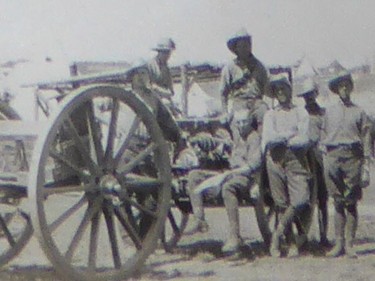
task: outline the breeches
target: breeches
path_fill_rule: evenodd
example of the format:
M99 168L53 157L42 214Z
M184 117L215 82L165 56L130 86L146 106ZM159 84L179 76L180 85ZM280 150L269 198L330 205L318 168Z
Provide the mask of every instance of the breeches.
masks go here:
M292 151L288 150L283 156L282 159L274 160L268 152L266 161L270 187L272 197L276 205L277 206L284 209L290 206L297 207L308 204L310 197L310 190L309 186L310 182L310 174L306 167L306 160L304 155L295 155Z
M361 173L362 157L360 153L349 149L342 149L338 148L331 151L326 154L323 159L324 163L324 173L328 191L331 197L337 202L343 203L347 205L353 204L362 198L362 190L360 186Z
M251 188L255 185L253 184L259 183L259 174L260 173L256 172L252 174L247 176L240 174L234 173L227 178L223 184L222 190L223 196L224 197L229 194L235 194L237 198L239 201L244 200L249 200L251 199L250 192Z

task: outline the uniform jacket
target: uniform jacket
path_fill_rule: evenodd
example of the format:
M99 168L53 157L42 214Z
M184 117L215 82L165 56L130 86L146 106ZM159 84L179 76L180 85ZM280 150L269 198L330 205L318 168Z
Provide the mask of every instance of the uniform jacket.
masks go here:
M263 98L266 90L268 81L267 70L259 60L253 55L250 57L250 64L248 65L237 59L235 59L222 69L220 87L220 93L221 93L223 108L227 111L228 100L236 98L246 99L249 98Z

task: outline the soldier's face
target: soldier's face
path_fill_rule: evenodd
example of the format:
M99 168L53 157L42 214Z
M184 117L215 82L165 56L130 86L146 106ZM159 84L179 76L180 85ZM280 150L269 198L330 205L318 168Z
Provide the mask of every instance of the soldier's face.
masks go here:
M291 102L292 95L292 91L290 87L287 85L283 83L282 83L275 85L273 88L274 93L280 105L284 106L285 105L289 105Z
M350 95L353 89L353 86L351 82L347 80L340 81L337 87L338 91L338 94L341 100L345 102L350 100Z
M309 94L305 96L304 97L305 102L307 106L317 103L316 102L315 94L314 93L310 93L312 94Z
M239 58L243 58L247 57L251 54L252 50L252 45L250 40L246 38L242 39L239 39L236 44L236 53Z
M171 56L172 52L169 50L162 50L158 52L159 59L164 62L167 62Z

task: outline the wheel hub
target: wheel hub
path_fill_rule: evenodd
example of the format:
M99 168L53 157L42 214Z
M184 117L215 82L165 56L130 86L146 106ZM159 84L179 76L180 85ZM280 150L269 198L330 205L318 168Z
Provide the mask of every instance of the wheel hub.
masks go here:
M115 192L119 191L121 188L121 186L118 180L111 174L106 174L101 177L99 181L99 189L105 194L112 194Z

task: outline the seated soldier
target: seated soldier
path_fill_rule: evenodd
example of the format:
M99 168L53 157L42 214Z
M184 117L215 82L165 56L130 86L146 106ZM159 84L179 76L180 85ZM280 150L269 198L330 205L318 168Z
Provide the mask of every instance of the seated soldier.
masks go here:
M220 174L229 167L228 160L228 152L230 145L230 137L229 132L224 129L218 129L214 135L204 132L199 133L190 139L190 141L199 159L199 169L191 170L188 176L187 189L189 193L191 203L194 215L192 228L185 233L192 234L198 232L204 232L208 231L208 225L205 220L203 208L203 195L207 200L212 199L218 199L220 192L216 191L217 187L212 185L205 190L203 182L207 179ZM202 189L201 184L203 184L203 188L202 193L200 190Z
M202 231L207 224L204 219L203 204L203 198L208 199L223 197L229 220L230 228L230 236L222 250L226 252L236 252L239 248L242 242L239 231L239 218L238 211L239 199L251 199L250 192L258 190L259 170L261 162L260 157L260 135L258 132L259 127L253 123L247 111L240 111L236 113L236 119L238 132L241 137L238 144L235 145L230 160L230 165L231 169L224 172L213 172L205 174L206 180L202 182L191 191L190 196L193 208L195 218L197 222L198 230ZM194 182L190 182L194 188Z

